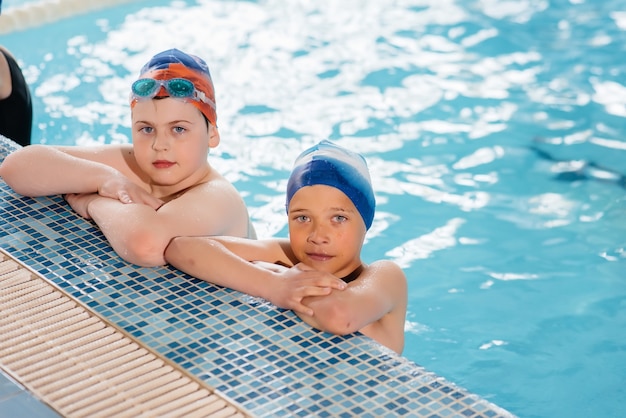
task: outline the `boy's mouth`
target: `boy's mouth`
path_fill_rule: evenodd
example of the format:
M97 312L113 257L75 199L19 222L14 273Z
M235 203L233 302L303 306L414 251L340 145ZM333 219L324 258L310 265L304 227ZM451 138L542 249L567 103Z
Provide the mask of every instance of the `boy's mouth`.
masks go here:
M326 254L318 253L307 253L307 256L311 259L317 261L327 261L331 259L333 257L331 256Z
M162 160L157 160L152 163L155 168L160 169L164 169L172 167L175 163L170 161Z

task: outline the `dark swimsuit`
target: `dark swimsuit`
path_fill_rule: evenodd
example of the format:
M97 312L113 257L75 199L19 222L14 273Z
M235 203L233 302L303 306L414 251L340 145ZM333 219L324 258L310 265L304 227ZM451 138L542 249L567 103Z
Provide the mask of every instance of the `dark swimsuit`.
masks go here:
M361 274L364 269L363 265L359 265L356 269L346 276L340 279L344 281L344 282L349 283L359 277L360 273ZM280 261L277 261L273 263L285 267L290 268L293 266L290 266Z
M0 49L0 51L6 58L10 70L12 89L10 96L3 100L0 100L0 134L13 140L23 146L29 145L31 141L32 121L33 116L30 92L19 66L11 56Z
M352 272L346 276L340 279L344 281L344 282L349 283L354 280L357 279L364 269L363 265L361 265L358 267Z

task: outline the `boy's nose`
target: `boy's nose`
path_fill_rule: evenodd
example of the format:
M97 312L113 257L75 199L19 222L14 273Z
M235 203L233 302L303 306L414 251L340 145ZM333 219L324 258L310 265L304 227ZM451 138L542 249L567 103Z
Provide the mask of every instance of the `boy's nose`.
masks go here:
M169 139L167 135L159 134L157 134L154 139L152 147L155 150L165 150L169 149Z
M310 233L309 234L309 241L318 244L323 243L328 241L328 236L326 232L326 228L325 228L321 226L316 226L314 225L311 229Z

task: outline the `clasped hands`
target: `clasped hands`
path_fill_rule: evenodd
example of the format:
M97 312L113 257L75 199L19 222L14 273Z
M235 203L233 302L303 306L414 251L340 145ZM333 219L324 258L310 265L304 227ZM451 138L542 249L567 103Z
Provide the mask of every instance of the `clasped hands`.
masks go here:
M306 297L325 296L330 295L333 290L343 290L347 288L347 283L333 275L316 270L302 263L297 264L292 267L288 267L266 262L257 261L253 264L271 271L277 274L279 279L271 285L271 295L265 298L276 306L285 309L290 309L303 315L314 316L314 310L306 305L304 301Z

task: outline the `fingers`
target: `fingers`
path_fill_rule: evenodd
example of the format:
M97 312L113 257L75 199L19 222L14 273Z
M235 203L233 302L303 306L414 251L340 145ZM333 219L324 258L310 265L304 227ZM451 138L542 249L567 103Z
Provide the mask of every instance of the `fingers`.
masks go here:
M329 287L322 287L312 284L305 285L301 284L300 285L284 287L275 293L276 297L271 300L276 306L295 311L306 315L313 316L313 310L302 303L303 299L316 296L320 297L327 296L334 290Z
M294 266L294 267L302 271L315 271L313 268L301 262L295 265Z
M135 203L146 205L156 210L162 206L164 202L160 199L153 196L146 190L134 183L124 176L120 174L119 176L114 176L103 183L98 189L98 194L101 196L115 199L125 204Z
M303 277L308 277L313 280L315 285L322 287L326 287L327 286L339 290L343 290L347 287L347 283L333 275L329 273L324 273L317 270L303 263L297 263L294 267L303 272L307 272Z
M64 195L64 198L73 210L80 216L86 219L91 219L87 209L88 201L91 195L87 194L74 194L72 193Z
M301 296L302 298L310 296L325 296L329 295L332 291L331 287L325 287L311 286L306 288L302 289L302 294Z
M330 288L338 290L343 290L347 288L347 283L340 279L330 274L320 273L316 271L312 274L311 280L311 284L319 288Z
M298 303L291 308L294 312L309 316L314 316L314 310L306 306L301 303Z
M314 315L313 310L301 302L309 297L325 297L330 295L335 291L342 291L348 287L347 283L331 274L315 270L301 263L293 267L277 273L284 279L279 281L281 289L276 292L272 302L276 305L287 309L291 309L297 313L310 316Z
M133 201L129 195L125 192L123 191L118 194L118 200L122 201L121 202L126 204L133 203Z
M348 285L347 284L347 283L340 279L335 279L331 281L330 285L333 289L342 290L346 289Z
M117 195L117 199L121 202L125 204L136 203L144 204L150 207L155 210L159 209L163 204L164 202L157 198L142 190L137 193L130 193L125 190L120 190Z
M74 204L78 199L80 195L78 194L71 193L63 195L64 200L71 206L75 205Z

